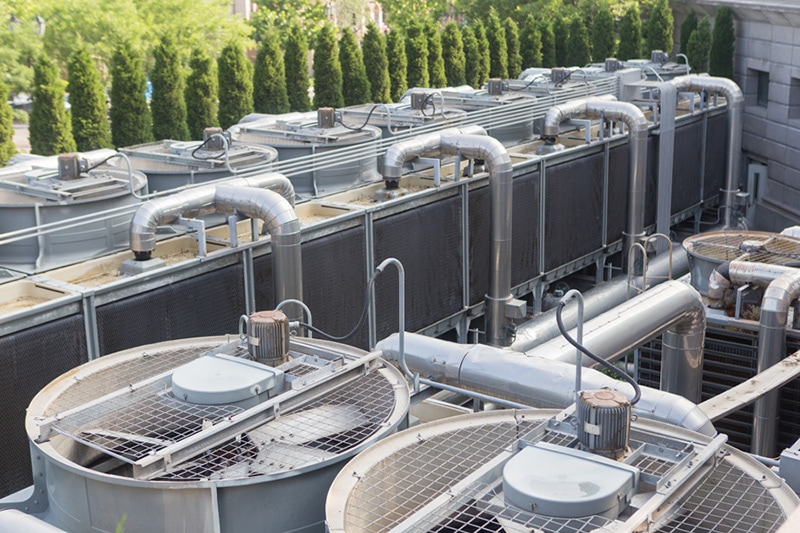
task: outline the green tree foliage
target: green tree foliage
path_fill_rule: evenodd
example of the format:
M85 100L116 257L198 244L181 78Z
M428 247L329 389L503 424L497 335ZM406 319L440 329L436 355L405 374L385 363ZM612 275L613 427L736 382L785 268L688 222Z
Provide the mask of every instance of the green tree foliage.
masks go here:
M389 70L390 84L390 91L391 101L398 102L402 96L408 89L407 78L407 58L405 48L405 39L403 33L397 28L391 30L387 37L387 59L392 68Z
M283 53L280 46L278 33L273 28L266 33L259 46L256 54L253 78L253 110L258 113L279 114L288 112L290 108L287 90L285 69Z
M339 58L342 70L342 82L344 102L346 106L362 104L370 101L370 88L364 64L362 52L355 35L349 28L342 28L339 46Z
M543 20L538 26L541 39L541 50L542 62L541 66L545 68L552 68L557 66L555 36L552 23Z
M371 100L376 103L386 103L391 101L391 96L390 92L391 88L386 48L386 41L376 24L370 22L367 26L367 31L362 42L362 49L367 77L370 85Z
M576 16L570 21L569 30L569 36L567 50L567 61L566 65L582 67L590 62L590 46L588 34L584 23L581 18Z
M699 21L697 29L693 32L688 41L686 55L693 70L697 72L707 72L709 60L709 55L711 47L712 35L711 26L708 17L705 17Z
M9 89L0 77L0 167L6 165L9 160L17 151L16 147L13 140L14 133L13 122L13 113L11 107L8 103Z
M465 73L465 64L466 60L464 46L461 33L455 21L449 21L445 27L442 36L443 57L445 65L445 72L448 86L455 87L467 84Z
M429 87L428 54L427 37L424 27L418 23L413 23L407 28L406 35L406 54L408 63L407 70L407 80L409 87Z
M732 13L730 9L724 6L717 8L710 52L709 63L709 73L713 76L719 76L731 79L734 77L734 69L733 65L735 41L734 27Z
M342 90L342 69L339 59L339 53L335 29L331 24L326 23L319 32L314 53L314 86L315 92L314 107L332 107L337 108L345 106Z
M508 17L503 22L506 38L508 65L508 78L517 78L522 70L522 58L520 48L519 28L516 22L512 18Z
M431 87L443 87L447 85L447 81L443 56L443 49L442 40L438 24L430 23L426 27L426 32L428 44L428 55L429 81Z
M410 24L418 22L424 24L438 21L451 5L445 0L381 0L380 4L383 8L386 15L386 20L392 28L398 27L407 28Z
M62 82L59 78L56 66L47 56L42 55L34 65L33 107L30 117L29 135L32 153L42 155L52 155L76 151L76 146L71 131L71 124L64 105L64 87Z
M568 59L567 54L569 38L569 21L563 17L557 16L553 22L553 30L555 49L555 65L553 66L563 67L568 65Z
M523 70L529 68L542 66L542 41L539 26L534 16L529 14L526 18L520 32L520 42L521 66Z
M71 57L68 64L68 85L67 89L71 106L71 118L73 138L79 151L89 151L101 148L110 148L112 143L105 95L99 73L95 64L86 48L80 48Z
M185 98L187 109L187 122L191 139L202 139L205 128L218 126L218 80L215 61L200 49L195 49L192 53L189 65L191 70L186 81Z
M259 9L252 14L249 23L254 28L253 37L259 44L270 29L276 29L283 35L302 22L301 28L305 30L304 37L306 33L312 34L319 30L327 19L326 10L327 2L312 0L283 0L279 2L273 1L259 4ZM287 61L287 74L288 72L288 58Z
M490 45L485 27L480 20L475 20L473 28L478 46L481 67L478 88L488 80L490 74L491 64Z
M153 87L152 98L150 103L153 121L153 134L156 140L164 139L185 140L189 139L184 92L184 83L177 46L171 36L164 36L160 45L154 50L155 64L150 77Z
M308 56L309 48L304 29L295 20L290 26L284 47L284 61L286 76L286 85L289 102L290 111L306 112L311 109L309 94L310 81L308 71Z
M482 83L482 58L480 49L475 34L470 26L463 26L461 31L465 57L465 79L467 84L474 88L479 88Z
M146 100L146 79L143 67L141 53L130 44L123 41L116 48L111 65L111 73L112 83L110 92L111 108L110 112L112 133L112 142L115 147L125 147L154 141L151 112Z
M245 56L241 46L231 41L222 50L218 59L219 101L218 117L220 125L223 129L227 129L248 114L254 111L253 90L253 66Z
M683 23L680 27L680 52L685 54L691 33L697 28L698 22L697 16L694 10L692 8L687 15Z
M672 12L669 6L669 0L655 0L647 20L645 35L648 56L650 51L655 50L661 50L671 54L673 46L673 35L674 21Z
M504 79L508 78L508 53L505 30L499 19L497 12L494 8L490 8L486 23L486 35L489 41L490 59L490 66L489 77Z
M638 5L634 3L629 6L624 14L620 24L619 36L620 36L617 54L618 58L623 61L640 58L642 49L642 30L641 17Z
M595 62L603 62L607 58L614 57L616 49L614 19L606 4L602 4L595 15L592 30L592 57Z

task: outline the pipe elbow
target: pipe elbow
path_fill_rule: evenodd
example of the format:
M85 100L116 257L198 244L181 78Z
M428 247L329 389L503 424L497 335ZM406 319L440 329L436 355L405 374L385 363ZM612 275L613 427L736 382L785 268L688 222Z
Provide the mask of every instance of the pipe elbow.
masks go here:
M710 436L715 436L717 432L711 420L700 407L683 397L667 392L643 387L641 400L634 406L633 411L638 416L665 422Z

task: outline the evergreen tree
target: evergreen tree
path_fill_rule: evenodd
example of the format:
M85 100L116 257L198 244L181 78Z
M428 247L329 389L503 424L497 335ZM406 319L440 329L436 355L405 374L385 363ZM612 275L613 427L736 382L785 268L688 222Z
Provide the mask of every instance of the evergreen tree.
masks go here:
M526 18L525 22L520 32L520 47L522 66L523 70L529 68L542 66L542 42L541 33L537 22L533 15L529 14Z
M574 16L571 21L569 27L569 37L567 49L567 65L582 67L590 62L590 45L587 31L582 18L578 16Z
M184 97L184 83L177 46L171 36L165 35L155 49L154 54L155 63L151 76L153 91L150 105L152 113L153 125L153 136L157 139L189 140L190 136L187 123L186 108Z
M319 32L314 53L314 88L315 92L314 107L332 107L337 108L345 106L342 90L342 70L339 60L339 53L335 29L330 23L325 23Z
M620 37L617 55L619 59L624 61L632 59L637 59L641 57L642 45L642 31L641 18L638 5L637 3L632 3L625 12L621 21L619 33Z
M733 64L735 40L734 27L731 9L723 6L717 8L711 46L709 62L709 73L713 76L718 76L732 79L734 76L734 69Z
M477 87L481 86L488 80L490 73L491 65L490 44L487 36L485 27L479 19L474 22L474 31L478 46L480 61L480 77Z
M491 7L486 22L486 34L489 43L490 57L490 64L489 77L504 79L508 78L508 54L505 30L494 7Z
M146 99L146 81L141 54L132 47L130 43L121 42L115 49L111 65L111 76L112 82L110 94L111 108L110 112L111 120L112 141L115 147L125 147L154 141L151 111Z
M253 66L245 56L241 47L232 42L223 48L218 59L219 108L218 115L220 125L223 129L227 129L238 122L241 118L254 111L253 90Z
M445 65L445 72L447 81L447 85L452 87L461 86L466 84L465 67L466 60L464 46L461 33L455 21L449 21L445 27L442 36L443 57Z
M407 70L407 80L409 87L429 87L429 82L428 61L427 38L425 30L421 24L413 21L407 28L406 37L406 54L408 63Z
M504 20L504 26L506 38L508 65L508 78L517 78L522 70L522 59L520 49L519 29L516 22L509 17Z
M185 98L187 109L187 123L192 139L202 139L205 128L218 126L218 81L215 61L200 49L195 49L192 53L189 64L191 71L186 80Z
M569 37L569 21L560 16L556 16L553 22L553 29L555 53L555 66L560 67L564 67L568 65L567 53Z
M463 26L461 31L465 57L465 78L468 85L474 88L479 88L482 83L481 79L482 73L482 55L475 34L470 26Z
M105 95L99 72L87 49L81 46L70 58L68 62L68 85L67 90L70 96L72 132L78 151L88 151L111 147L111 136Z
M285 68L283 53L281 49L277 32L274 28L270 27L265 32L256 54L253 78L253 108L256 113L278 114L287 113L290 109L289 100L287 92Z
M441 34L440 35L438 24L429 23L426 28L428 51L428 57L429 77L430 87L443 87L447 85L447 81L443 56Z
M689 12L680 28L680 52L685 54L687 49L688 41L693 31L697 28L698 22L697 15L693 9L689 11Z
M386 103L391 101L391 85L388 64L385 38L376 25L371 21L367 26L367 31L362 42L362 48L366 72L370 87L371 98L374 103Z
M14 133L13 122L13 114L11 106L8 103L9 91L6 85L0 76L0 167L6 165L11 157L16 154L17 150L13 140Z
M603 3L594 18L592 29L592 57L595 62L604 62L606 58L614 57L616 48L614 20L607 4Z
M555 36L552 23L544 21L538 25L541 38L541 52L542 62L541 66L545 68L552 68L557 66Z
M661 50L668 53L672 53L673 43L673 32L674 22L672 12L669 6L669 0L656 0L648 17L645 33L646 44L648 53L654 50Z
M286 76L286 85L289 102L290 111L306 112L312 108L309 97L309 90L310 84L308 72L308 41L303 30L296 20L291 25L284 47L284 61Z
M339 44L339 59L342 71L342 83L344 103L347 106L362 104L370 101L370 90L363 59L362 53L355 35L348 27L341 29L341 36Z
M33 105L29 125L29 136L32 153L40 155L53 155L76 151L76 146L71 131L69 116L65 109L65 94L63 84L59 78L56 66L47 56L42 55L34 65Z
M392 29L387 37L387 58L388 64L392 66L389 71L390 83L390 91L391 101L398 102L402 96L408 89L407 78L407 58L405 48L405 39L403 33L398 29Z
M693 31L688 41L686 55L693 70L697 72L706 72L708 68L709 54L711 48L712 34L710 22L708 17L704 17L698 24L697 30Z

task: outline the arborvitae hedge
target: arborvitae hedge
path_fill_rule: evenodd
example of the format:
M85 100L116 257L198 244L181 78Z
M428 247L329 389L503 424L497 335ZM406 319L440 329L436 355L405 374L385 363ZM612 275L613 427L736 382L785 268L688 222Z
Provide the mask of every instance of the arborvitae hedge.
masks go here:
M11 106L8 103L9 89L0 77L0 167L6 165L10 158L18 152L13 140L14 133L13 122L13 114Z
M516 22L509 17L504 20L504 26L506 38L508 63L508 78L517 78L522 70L522 59L520 49L519 29Z
M171 36L164 36L154 50L155 63L151 76L151 80L153 88L151 103L150 103L153 121L153 136L157 139L189 140L190 136L187 123L186 108L184 96L184 83L177 46Z
M711 47L712 34L710 22L708 17L704 17L700 21L696 30L692 32L688 42L686 54L693 72L704 72L708 71L709 54Z
M568 59L567 55L569 36L569 21L561 16L557 16L553 22L553 30L555 49L555 66L560 67L568 66Z
M602 4L594 18L592 29L592 57L595 62L604 62L606 58L614 57L616 48L614 19L606 4Z
M341 31L341 36L339 46L339 58L342 70L342 82L344 102L346 106L366 103L370 101L370 88L365 69L362 53L355 35L350 29L345 27Z
M486 30L483 24L479 19L474 22L473 28L478 45L479 55L481 62L480 78L477 86L479 87L483 85L489 78L491 66L490 43L487 37Z
M447 81L443 56L441 36L438 24L429 23L426 27L426 31L428 46L428 62L430 87L443 87L447 85Z
M716 13L709 60L709 74L732 79L734 76L734 64L733 66L735 41L734 27L731 9L724 7L718 7Z
M284 61L286 77L286 87L291 111L305 112L311 109L309 94L310 82L308 72L308 41L303 30L296 20L291 25L284 47Z
M218 62L219 98L220 103L218 113L220 125L223 129L227 129L248 114L254 112L253 93L253 66L245 56L241 47L234 43L230 43L222 49Z
M542 40L539 25L533 15L529 14L526 18L525 22L520 32L520 47L522 66L523 70L529 68L542 66Z
M70 96L72 132L78 151L89 151L112 146L105 94L98 70L87 49L81 47L70 58L68 62L68 85L67 90Z
M191 71L187 77L185 93L185 99L187 107L187 122L192 139L202 139L205 128L218 126L218 81L215 61L203 51L195 48L192 53L189 64Z
M569 32L569 36L567 50L567 61L566 65L582 67L589 63L591 59L589 37L584 23L581 17L576 16L570 21Z
M314 51L314 107L330 107L339 108L344 106L344 100L342 92L342 68L339 61L339 52L335 29L330 23L326 23L321 29L317 37L316 47Z
M490 57L490 66L489 77L504 79L508 78L508 54L505 30L495 9L491 6L486 23L486 34L489 43Z
M386 103L391 101L391 85L389 73L385 39L375 23L371 22L367 24L367 31L362 42L362 49L365 68L370 87L371 100L376 103Z
M387 59L390 66L389 73L391 86L390 91L392 101L397 102L399 101L408 88L407 77L407 61L405 39L404 34L396 28L391 30L387 37Z
M277 114L287 113L290 109L289 100L287 92L286 78L283 53L281 49L277 31L273 28L267 28L256 54L253 78L253 108L256 113Z
M555 35L552 22L547 21L542 21L538 26L541 38L541 43L542 67L547 68L552 68L558 66L556 59L556 52Z
M29 126L29 136L32 153L40 155L53 155L76 151L76 146L71 131L69 116L65 110L64 99L65 94L63 84L59 78L56 66L47 56L42 55L36 62L34 66L34 72L33 103Z
M445 72L448 86L454 87L466 84L465 67L466 61L463 41L461 33L455 21L449 21L445 27L442 36L443 57L445 65Z
M112 82L110 94L111 106L110 114L111 120L112 141L115 147L125 147L154 141L151 112L145 96L146 86L146 78L141 54L133 48L130 43L122 42L116 47L111 64L111 74Z
M466 83L474 88L479 88L482 83L481 79L482 73L482 55L475 34L470 26L463 26L461 31L465 57L465 75Z
M697 15L693 9L689 11L680 28L680 52L685 54L687 49L688 41L693 31L697 28L698 22Z
M671 54L673 46L673 37L674 21L671 9L669 5L669 0L656 0L648 17L645 33L646 44L647 48L645 51L648 55L653 50L661 50Z
M621 21L619 33L620 37L617 55L619 59L624 61L628 60L641 58L642 50L642 28L641 17L638 4L632 3L625 12Z
M408 63L407 70L407 80L409 88L420 87L429 87L428 56L427 37L424 27L419 23L414 22L407 27L406 38L406 54Z

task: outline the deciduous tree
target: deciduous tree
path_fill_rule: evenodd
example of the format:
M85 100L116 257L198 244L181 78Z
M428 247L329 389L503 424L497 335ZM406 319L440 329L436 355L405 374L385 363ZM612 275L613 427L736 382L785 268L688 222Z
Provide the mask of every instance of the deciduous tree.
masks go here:
M192 53L189 65L191 70L186 80L185 99L187 107L187 123L192 139L202 139L204 130L209 127L215 127L219 125L218 116L218 80L215 61L202 50L196 48Z
M110 148L112 144L105 93L103 87L97 67L86 48L79 48L71 57L68 64L68 85L67 90L70 96L72 132L78 151L89 151L104 148Z

